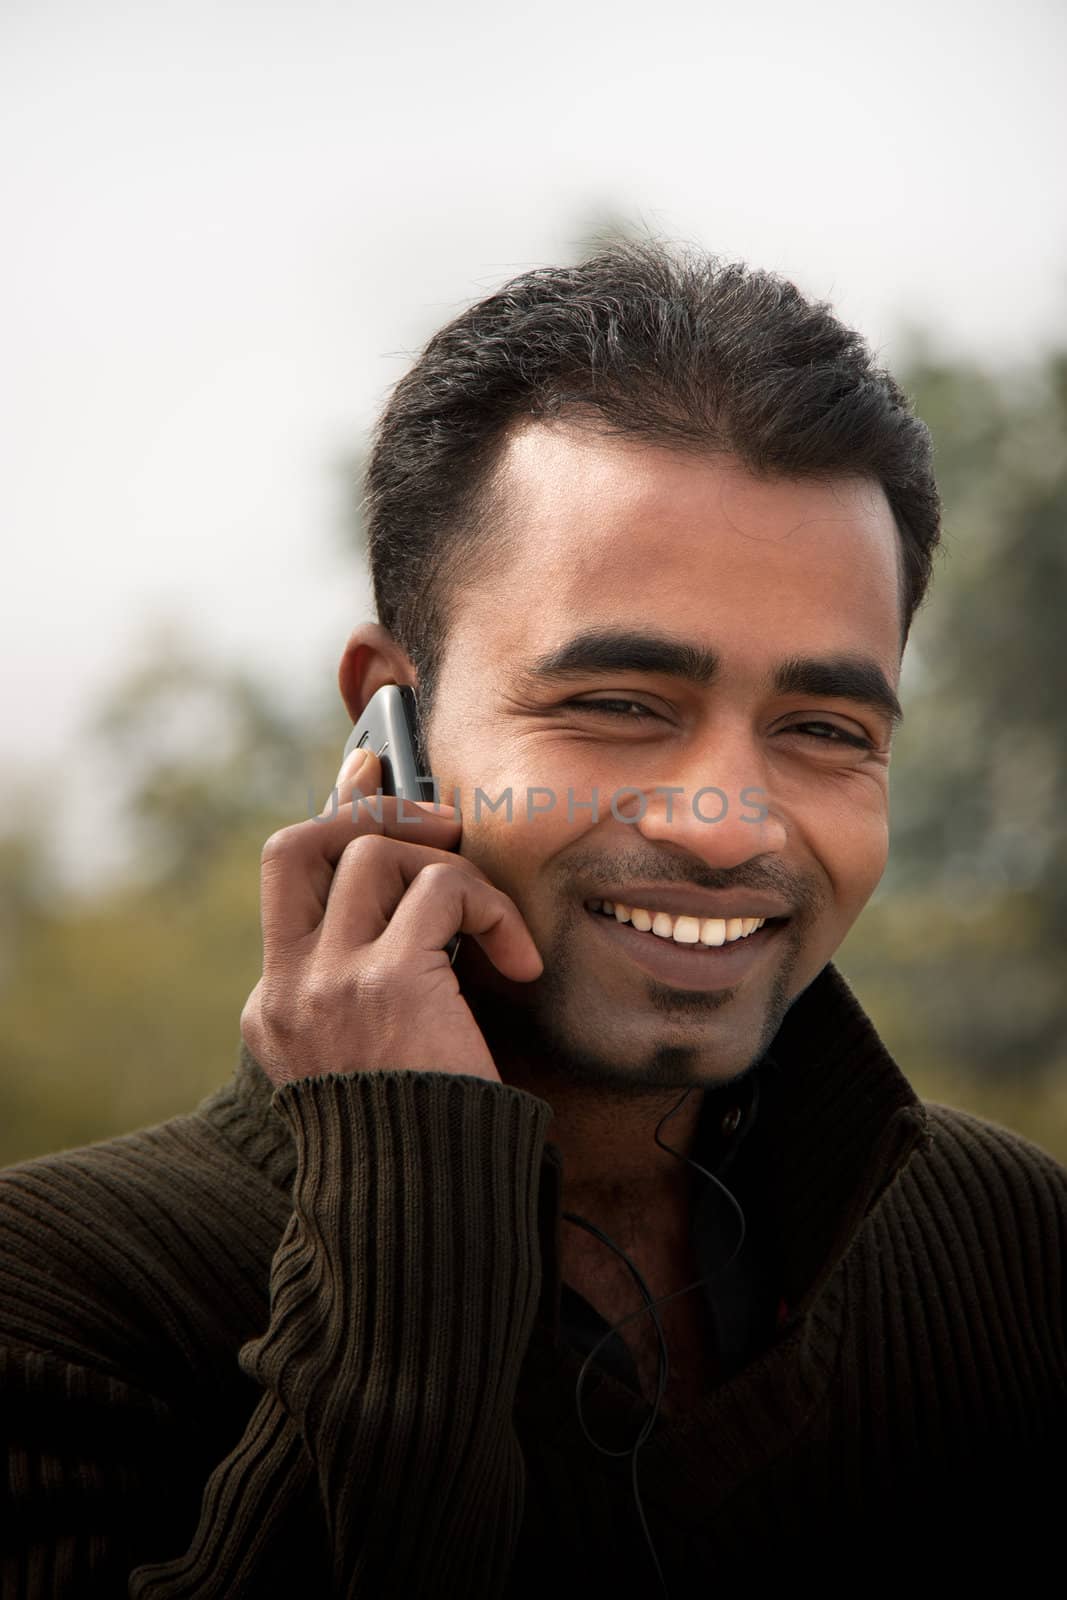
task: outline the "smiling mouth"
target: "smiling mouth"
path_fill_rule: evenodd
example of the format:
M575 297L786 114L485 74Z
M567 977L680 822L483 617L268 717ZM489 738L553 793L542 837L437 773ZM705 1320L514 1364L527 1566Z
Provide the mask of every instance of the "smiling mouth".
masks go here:
M755 941L762 942L772 931L786 922L788 918L759 916L728 918L701 918L690 915L676 915L595 899L586 903L586 908L592 915L627 925L634 931L667 945L705 954L717 950L726 950Z

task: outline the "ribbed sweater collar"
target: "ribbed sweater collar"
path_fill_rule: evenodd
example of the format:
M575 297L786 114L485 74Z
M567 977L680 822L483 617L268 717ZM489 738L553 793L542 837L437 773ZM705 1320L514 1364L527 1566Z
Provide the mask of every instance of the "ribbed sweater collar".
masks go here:
M925 1107L884 1045L842 974L829 962L789 1009L767 1053L775 1065L770 1096L763 1094L756 1127L747 1137L763 1142L764 1170L772 1189L766 1200L778 1220L784 1270L783 1292L793 1315L803 1315L815 1301L873 1205L920 1145L931 1138ZM242 1040L233 1078L196 1108L279 1188L289 1193L297 1166L289 1126L271 1109L272 1085ZM546 1245L555 1229L559 1172L554 1146L546 1147L541 1219Z
M916 1153L933 1141L928 1114L840 973L829 963L792 1004L767 1053L775 1065L745 1141L747 1150L758 1140L770 1214L777 1218L788 1313L775 1342L725 1382L718 1384L686 1418L660 1420L644 1448L643 1467L649 1482L647 1499L699 1520L734 1491L738 1478L767 1465L809 1421L836 1368L845 1320L845 1292L840 1267L870 1211ZM519 1424L544 1436L578 1441L573 1388L584 1359L552 1335L553 1308L558 1308L558 1251L561 1173L555 1146L545 1145L539 1196L544 1291L516 1402ZM280 1191L280 1201L291 1192L297 1158L288 1126L272 1107L273 1086L243 1042L233 1079L196 1109ZM630 1432L647 1418L648 1405L592 1363L582 1392L585 1423L596 1438L610 1438L622 1417ZM606 1470L630 1471L625 1462L602 1458Z
M818 1297L874 1205L920 1147L932 1139L927 1109L885 1046L840 971L830 962L790 1007L769 1050L775 1061L774 1093L758 1136L764 1140L771 1185L770 1208L777 1219L785 1274L782 1290L794 1314L803 1315Z
M749 1158L755 1144L767 1193L760 1198L774 1225L781 1262L781 1289L791 1321L804 1316L819 1296L873 1205L904 1168L917 1146L930 1140L929 1120L923 1104L886 1048L840 971L830 962L792 1003L757 1072L759 1095L753 1108L751 1078L739 1092L708 1091L718 1105L714 1115L702 1115L692 1157L719 1170L712 1132L722 1105L735 1098L746 1111L741 1129ZM540 1315L554 1337L558 1326L558 1225L563 1177L556 1148L548 1145L541 1201L542 1256L547 1268Z

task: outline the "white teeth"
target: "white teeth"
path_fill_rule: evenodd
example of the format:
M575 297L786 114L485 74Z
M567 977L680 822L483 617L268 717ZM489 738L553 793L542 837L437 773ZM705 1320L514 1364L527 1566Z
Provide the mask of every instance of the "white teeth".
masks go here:
M622 923L631 923L637 931L651 932L660 937L684 944L700 943L706 946L720 946L748 936L764 925L766 917L725 918L700 918L686 914L676 916L663 912L651 912L645 909L607 900L589 901L590 909L599 910Z

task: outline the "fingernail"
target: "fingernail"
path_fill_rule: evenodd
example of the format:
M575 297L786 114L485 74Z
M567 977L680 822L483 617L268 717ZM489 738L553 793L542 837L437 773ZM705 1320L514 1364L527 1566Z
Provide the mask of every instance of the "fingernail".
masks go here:
M344 759L334 784L323 808L324 813L328 811L331 818L337 815L340 796L339 792L345 785L361 768L368 754L367 747L352 750Z
M339 771L336 784L339 784L356 773L366 760L369 752L366 747L360 747L350 752L343 762Z

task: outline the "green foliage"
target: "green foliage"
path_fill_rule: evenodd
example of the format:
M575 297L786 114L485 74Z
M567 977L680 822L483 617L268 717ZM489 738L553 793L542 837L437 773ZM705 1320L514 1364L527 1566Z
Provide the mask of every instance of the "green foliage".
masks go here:
M283 712L251 676L209 666L175 632L159 638L153 654L135 665L95 718L92 740L127 785L125 826L133 844L132 862L119 880L88 896L57 895L41 830L25 826L0 844L0 1164L96 1140L188 1109L230 1076L238 1056L240 1011L261 970L258 857L270 833L308 814L309 787L319 808L326 801L351 726L343 707Z
M962 1103L1016 1127L1067 1161L1067 834L1067 750L1062 709L1067 702L1067 652L1062 648L1067 572L1067 354L1055 351L1034 371L997 378L972 368L941 363L916 352L905 386L934 435L945 511L945 552L908 647L904 726L899 733L892 766L892 856L886 880L836 957L911 1077L929 1097Z

